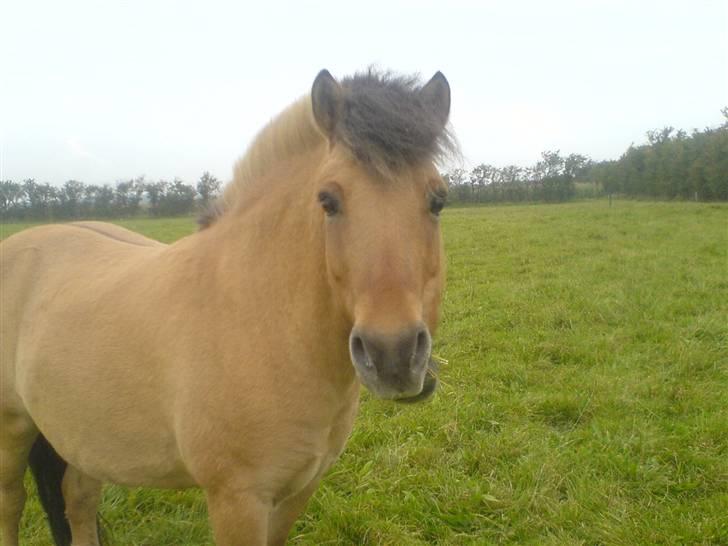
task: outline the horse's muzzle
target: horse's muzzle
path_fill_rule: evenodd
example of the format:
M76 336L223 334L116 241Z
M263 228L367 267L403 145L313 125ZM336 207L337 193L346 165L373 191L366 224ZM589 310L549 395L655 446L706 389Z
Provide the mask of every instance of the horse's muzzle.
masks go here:
M428 364L430 360L431 338L428 330L424 324L419 323L414 326L396 334L384 335L357 326L352 330L349 342L351 358L358 375L366 387L376 396L383 399L404 400L411 400L423 394L426 399L434 390L437 381L428 372ZM431 392L424 393L425 389Z

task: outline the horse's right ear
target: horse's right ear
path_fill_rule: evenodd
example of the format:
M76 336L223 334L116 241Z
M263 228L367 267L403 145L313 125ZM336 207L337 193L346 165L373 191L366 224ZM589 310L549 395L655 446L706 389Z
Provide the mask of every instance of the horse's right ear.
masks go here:
M343 100L341 87L327 70L325 69L320 71L313 83L311 94L312 106L314 118L319 128L330 141L333 142L334 132L341 113Z

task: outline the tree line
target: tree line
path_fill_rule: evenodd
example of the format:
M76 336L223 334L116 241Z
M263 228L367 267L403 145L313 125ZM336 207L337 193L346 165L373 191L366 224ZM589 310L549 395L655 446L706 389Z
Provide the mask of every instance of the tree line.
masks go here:
M145 214L151 216L170 216L190 214L205 206L219 194L221 182L206 171L193 187L179 179L168 181L162 180L151 182L142 177L117 182L115 186L88 184L74 180L69 180L59 187L29 179L19 183L10 180L0 181L0 217L5 220L55 220L89 218L108 218L131 217Z
M512 165L501 167L482 163L471 170L454 169L444 174L450 188L450 200L457 202L564 202L579 196L579 188L588 188L580 193L584 196L595 196L609 194L666 199L728 200L728 106L721 111L725 121L718 127L695 130L689 135L684 131L670 127L646 132L647 142L639 146L631 145L619 159L596 162L581 154L562 155L559 151L545 151L535 165L528 167Z
M725 120L720 127L695 130L689 135L684 131L669 127L647 132L647 143L639 146L631 145L617 161L604 161L593 165L588 174L590 180L600 183L604 192L636 196L643 196L667 199L692 199L708 201L728 200L728 106L722 110Z
M541 159L532 167L521 167L514 165L499 167L487 164L478 165L469 172L461 168L445 173L444 177L450 189L448 200L456 202L560 202L572 199L576 192L576 179L583 174L591 164L589 158L580 154L571 154L565 157L558 151L546 151L541 154Z
M510 165L503 167L481 164L470 170L454 169L443 174L450 188L450 200L456 202L490 203L507 202L565 202L580 196L591 197L608 194L665 199L728 200L728 107L721 110L725 121L718 127L695 130L690 134L670 127L646 132L647 142L637 146L631 145L619 159L596 162L581 154L562 155L560 151L545 151L536 163L529 167ZM208 204L220 192L221 182L206 171L194 186L179 180L150 182L141 177L119 182L114 186L87 184L71 179L59 187L29 179L22 182L0 181L0 220L50 220L129 217L139 215L168 216L189 214Z

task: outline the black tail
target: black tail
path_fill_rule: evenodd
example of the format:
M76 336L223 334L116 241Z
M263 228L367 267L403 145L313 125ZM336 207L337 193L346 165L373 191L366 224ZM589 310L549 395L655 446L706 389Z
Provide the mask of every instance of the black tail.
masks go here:
M29 465L36 482L38 492L42 506L46 513L53 538L57 546L71 546L71 530L65 514L65 503L62 492L62 481L67 465L66 461L62 459L41 433L32 446L29 458Z

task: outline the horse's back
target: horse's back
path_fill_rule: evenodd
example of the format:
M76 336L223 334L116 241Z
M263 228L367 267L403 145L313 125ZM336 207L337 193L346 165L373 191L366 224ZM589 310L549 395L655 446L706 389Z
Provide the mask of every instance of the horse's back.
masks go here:
M11 326L23 311L22 307L50 282L58 278L67 286L73 285L76 280L85 282L84 277L94 278L105 270L116 269L166 245L112 224L97 222L78 222L76 223L39 226L22 231L0 242L0 281L3 287L0 291L1 313L5 325ZM4 342L14 337L3 331Z
M137 233L113 224L94 221L85 221L62 224L52 224L36 226L19 232L0 242L2 250L2 272L5 273L7 267L13 267L15 258L18 252L24 252L31 248L37 251L51 252L60 256L71 256L74 248L83 244L84 254L98 250L104 252L118 244L134 247L165 247L166 245Z
M3 294L14 291L6 289L15 278L29 282L49 271L56 271L62 267L81 268L92 267L106 256L127 256L132 257L144 248L165 248L164 244L113 224L98 222L78 222L67 224L56 224L37 226L20 232L0 242L0 276L4 284ZM43 265L48 266L45 271Z
M75 222L68 225L70 226L89 230L98 234L117 241L134 245L154 247L166 246L166 245L137 233L121 227L117 225L105 222L87 221L82 222Z

